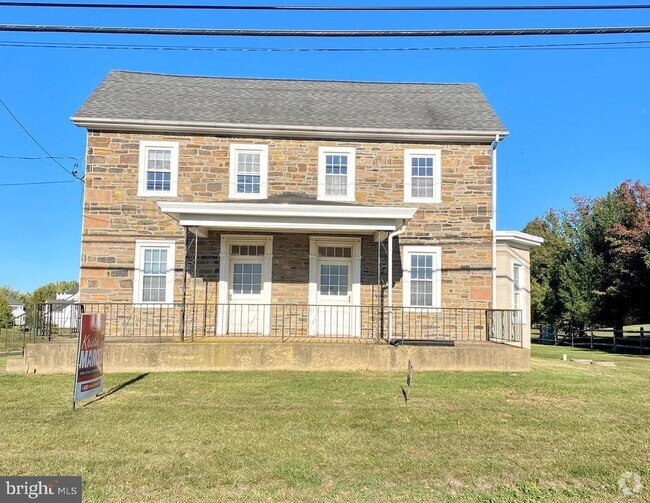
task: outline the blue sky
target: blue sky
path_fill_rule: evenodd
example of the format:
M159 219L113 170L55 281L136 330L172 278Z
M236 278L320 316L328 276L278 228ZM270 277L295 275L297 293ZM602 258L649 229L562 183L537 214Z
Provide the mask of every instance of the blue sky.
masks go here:
M519 230L531 219L552 207L570 207L572 195L599 196L626 178L650 182L650 50L456 51L324 53L320 52L196 52L23 48L1 47L3 41L117 43L241 47L443 47L477 45L561 43L650 40L650 35L595 37L557 37L378 40L225 39L1 33L0 38L0 97L54 155L83 157L86 132L74 126L68 119L110 69L224 76L435 82L477 82L512 134L499 146L498 228ZM650 25L650 11L607 13L312 13L234 12L192 13L89 11L1 8L0 23L205 27L370 29L553 26ZM81 211L81 186L75 182L70 184L0 188L0 240L0 282L27 291L49 281L78 278ZM70 179L51 161L0 160L0 183ZM0 156L40 156L41 152L0 107ZM64 165L72 169L73 161L65 160ZM311 4L346 4L332 1Z

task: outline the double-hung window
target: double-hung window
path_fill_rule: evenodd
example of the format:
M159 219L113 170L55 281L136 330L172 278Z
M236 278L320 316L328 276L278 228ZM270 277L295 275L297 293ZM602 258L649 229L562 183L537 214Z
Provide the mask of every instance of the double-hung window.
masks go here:
M175 245L174 241L136 241L134 288L134 302L144 304L173 303L173 298Z
M523 323L523 286L522 281L523 273L522 275L523 267L521 263L513 263L512 266L512 310L518 311L515 315L519 323Z
M179 148L177 142L146 141L140 141L138 195L143 196L174 197L177 195L178 170L178 152Z
M404 152L404 201L409 202L440 203L441 198L441 151L437 149L406 149Z
M268 145L244 144L233 144L230 148L230 181L229 198L256 199L263 199L267 198L268 159Z
M404 307L423 308L441 308L441 248L434 246L404 246L403 268L404 272L403 282L403 303Z
M351 147L320 147L318 161L318 200L344 201L355 201L355 148Z

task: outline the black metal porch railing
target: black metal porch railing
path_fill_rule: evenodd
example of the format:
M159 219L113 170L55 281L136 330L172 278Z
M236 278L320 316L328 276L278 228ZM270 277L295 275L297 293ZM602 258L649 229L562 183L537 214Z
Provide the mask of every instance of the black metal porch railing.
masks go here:
M389 327L392 327L392 339L431 341L489 341L517 344L522 342L522 325L519 311L464 308L420 308L365 306L331 306L299 304L180 304L85 303L81 304L43 304L38 306L31 338L35 342L62 337L75 337L81 313L106 313L106 336L112 338L157 341L173 340L192 341L210 337L272 337L282 341L303 338L352 338L382 341L389 340Z

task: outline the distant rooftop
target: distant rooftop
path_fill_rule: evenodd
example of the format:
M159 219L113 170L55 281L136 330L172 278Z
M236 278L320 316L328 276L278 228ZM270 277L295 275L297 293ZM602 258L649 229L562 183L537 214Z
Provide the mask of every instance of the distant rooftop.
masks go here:
M462 132L478 132L494 134L507 134L504 126L476 84L386 83L336 81L255 79L183 76L117 71L111 71L76 113L73 120L83 125L91 120L169 123L171 131L174 124L199 124L289 126L307 128L338 128L411 131Z

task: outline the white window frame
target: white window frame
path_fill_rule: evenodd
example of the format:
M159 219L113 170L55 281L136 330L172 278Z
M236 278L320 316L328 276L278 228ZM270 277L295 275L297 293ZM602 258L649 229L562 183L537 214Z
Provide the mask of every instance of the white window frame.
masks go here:
M159 305L172 308L174 300L175 252L176 254L176 242L164 240L137 240L135 246L134 274L133 287L133 301L135 306ZM162 302L142 301L142 286L144 273L143 269L144 251L151 248L160 249L167 249L166 291L165 295L166 301Z
M404 202L441 203L441 157L442 153L441 149L404 149ZM412 190L411 158L415 157L424 157L426 156L433 156L434 160L433 166L434 170L433 177L433 197L412 197Z
M525 289L523 284L524 274L524 264L518 261L513 260L511 265L512 277L512 293L511 297L512 307L513 310L517 309L515 306L515 298L518 294L519 301L519 305L518 309L521 314L521 323L525 323L526 318L525 307ZM518 279L519 288L515 287L517 283L516 279ZM517 270L518 278L516 277L516 272Z
M268 192L268 145L260 144L230 144L229 177L229 198L234 199L266 199ZM254 151L260 153L260 193L237 193L237 155L239 151Z
M352 202L356 200L355 174L356 168L356 147L351 147L324 146L319 148L318 153L318 184L317 199L325 201L345 201ZM346 195L328 195L325 193L326 181L326 155L345 155L348 157L347 170L347 191Z
M138 186L138 196L149 197L177 197L178 179L179 151L179 142L142 140L139 144L139 163ZM147 190L147 153L149 149L169 149L171 152L170 172L171 170L170 183L170 191L154 190Z
M442 308L442 301L441 297L442 285L441 277L442 249L440 246L430 246L410 245L403 247L403 262L402 266L403 274L403 307L414 310L437 309ZM432 290L433 298L432 306L411 306L411 255L433 255L432 263L434 271L432 280L433 284Z

